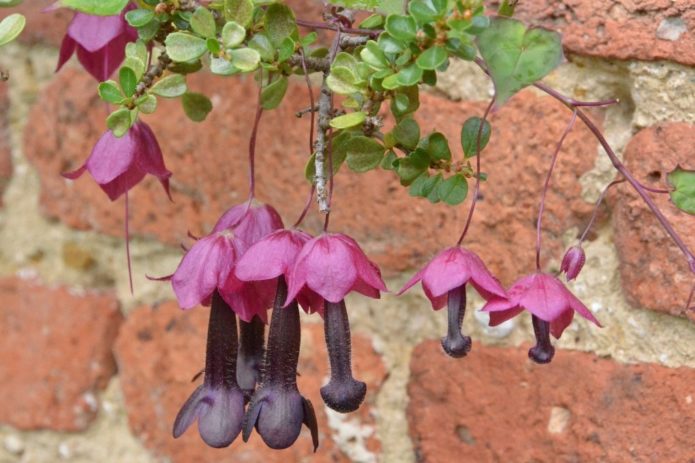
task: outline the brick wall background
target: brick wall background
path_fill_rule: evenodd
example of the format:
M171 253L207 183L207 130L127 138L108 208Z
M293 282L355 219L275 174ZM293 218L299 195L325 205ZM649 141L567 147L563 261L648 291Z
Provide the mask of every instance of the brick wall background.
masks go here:
M420 291L376 301L356 297L348 302L353 323L355 371L370 386L366 402L357 414L340 415L318 406L323 445L314 456L305 434L290 451L269 452L255 436L249 444L218 451L204 447L194 431L175 441L169 435L175 412L191 390L190 378L202 367L206 310L179 311L169 285L148 281L144 276L169 274L176 267L187 232L207 232L220 212L244 197L246 186L245 148L253 109L247 99L253 82L200 75L190 80L191 87L205 90L217 104L207 121L197 127L186 121L177 104L164 102L149 122L157 134L173 176L174 203L168 202L155 182L148 180L133 191L131 224L135 295L129 294L122 236L123 202L110 203L89 179L67 183L58 174L81 163L104 128L104 106L98 102L94 84L76 64L54 75L58 44L70 15L39 13L48 0L28 0L22 8L29 19L22 42L2 49L0 67L11 70L11 80L0 88L0 398L0 462L192 462L196 461L427 462L471 461L538 462L683 462L695 460L695 314L683 310L692 281L680 255L628 187L611 196L587 247L587 268L572 287L604 324L602 330L576 320L559 343L560 350L551 366L532 366L525 354L532 337L526 317L494 330L485 327L485 317L470 310L466 325L476 341L470 357L459 361L444 357L437 340L445 330L445 313L433 313ZM583 99L621 98L621 105L592 113L629 167L647 184L657 185L675 162L695 170L695 4L690 0L522 0L519 14L530 22L562 30L568 61L546 80L569 95ZM555 142L569 115L552 100L527 89L492 117L493 137L486 154L486 170L497 177L487 186L468 243L507 284L532 267L534 223L538 192ZM390 288L397 289L413 271L454 238L463 221L466 207L449 208L410 198L395 180L371 174L338 177L332 228L353 235L383 268ZM562 153L545 214L545 267L557 268L563 251L587 220L598 193L613 177L612 167L586 129L575 129ZM302 208L306 188L298 174L304 163L306 121L292 115L306 104L302 83L295 83L281 109L266 114L260 127L258 194L291 222ZM469 115L480 114L491 91L482 75L466 63L454 63L435 91L425 94L418 120L457 139L460 125ZM326 378L326 355L318 320L305 318L299 384L318 405L318 388ZM658 198L679 231L695 246L694 219L679 214ZM317 231L320 219L313 211L305 225ZM310 17L316 6L298 5L301 16ZM470 293L474 308L482 302Z

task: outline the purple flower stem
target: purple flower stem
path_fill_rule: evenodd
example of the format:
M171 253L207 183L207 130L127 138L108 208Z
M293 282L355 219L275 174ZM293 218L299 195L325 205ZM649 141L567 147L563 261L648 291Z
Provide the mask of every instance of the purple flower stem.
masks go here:
M254 316L251 322L239 321L239 347L237 359L237 381L241 389L244 393L245 399L249 400L253 393L260 376L260 369L262 362L264 351L264 342L265 324L258 316Z
M534 332L536 339L536 345L528 350L528 355L535 363L544 364L550 363L554 355L555 350L550 341L550 326L549 322L543 320L532 314L532 321Z
M297 220L293 226L295 229L300 226L306 216L311 205L313 200L314 193L316 188L315 184L312 183L307 200L303 209L300 215Z
M125 237L126 253L128 273L129 281L129 285L131 296L134 294L133 280L132 275L132 269L130 247L129 222L129 197L127 189L124 195L125 197L124 202L125 200Z
M454 358L460 358L466 356L471 349L471 337L462 335L461 328L465 313L466 307L466 298L465 285L462 285L448 292L448 303L447 307L448 319L448 324L447 335L441 339L441 344L445 352L450 356Z
M216 290L212 297L208 330L204 381L205 385L216 387L224 385L230 388L237 387L236 372L238 343L236 317L233 311L222 298Z
M262 86L259 84L258 99L255 116L250 139L249 142L249 204L255 195L255 154L257 137L259 125L263 110L261 103Z
M325 301L324 324L325 338L330 362L331 374L329 383L320 390L322 398L328 407L341 413L347 413L357 410L364 399L366 394L366 383L353 379L351 364L351 342L349 321L344 301L337 303Z
M600 206L608 192L611 187L625 181L625 179L620 179L612 182L607 185L601 193L596 203L590 219L579 239L580 244L585 240L588 233L593 225L598 214L598 211Z
M304 52L302 48L300 48L299 52L302 68L304 75L307 88L310 105L310 121L309 144L309 152L312 153L314 148L314 139L315 117L315 102L308 70L306 62L306 58Z
M541 231L542 219L547 193L554 168L556 164L559 153L566 138L572 129L575 123L577 115L577 110L575 110L559 141L553 154L550 166L545 181L541 196L537 221L536 232L536 268L539 272L541 270L540 259L542 235Z
M685 243L666 218L659 208L641 185L618 158L601 132L598 128L585 113L572 104L572 100L566 97L555 90L541 83L536 83L534 86L556 99L572 110L577 112L578 117L582 120L602 146L615 168L631 185L640 196L650 209L666 232L680 249L685 256L689 264L691 272L695 273L695 256L689 249Z
M458 240L457 245L460 246L464 239L470 226L475 209L479 194L480 186L480 180L481 164L480 157L482 133L484 125L495 101L495 98L493 97L486 109L479 127L476 140L476 180L471 204L464 228Z

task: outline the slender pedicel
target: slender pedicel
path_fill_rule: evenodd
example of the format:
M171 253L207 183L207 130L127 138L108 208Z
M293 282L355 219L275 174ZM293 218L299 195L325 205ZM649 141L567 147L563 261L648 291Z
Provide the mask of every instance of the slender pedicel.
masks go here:
M324 323L325 337L328 351L331 370L331 377L329 383L320 389L321 395L327 406L336 411L346 413L357 410L364 399L366 394L366 383L353 379L351 365L351 343L349 322L344 300L337 303L325 301Z
M471 349L471 337L462 335L461 328L466 308L466 298L465 285L462 285L448 292L448 303L447 307L448 317L448 324L447 335L441 339L441 344L445 352L450 356L454 358L460 358L465 356Z

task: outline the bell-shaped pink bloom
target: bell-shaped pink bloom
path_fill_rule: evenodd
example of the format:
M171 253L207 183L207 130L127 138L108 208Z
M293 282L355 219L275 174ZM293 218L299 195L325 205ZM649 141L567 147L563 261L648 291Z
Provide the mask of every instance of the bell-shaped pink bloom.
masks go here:
M233 207L226 211L218 220L212 231L217 232L227 229L233 229L235 236L238 241L238 246L242 253L246 251L249 247L270 233L284 227L282 220L278 212L271 206L266 204L254 205L249 205L245 203Z
M356 242L351 238L343 234L335 233L325 233L305 243L296 260L288 279L288 293L286 304L294 300L304 288L309 288L325 300L332 303L340 303L349 292L356 291L369 297L380 298L380 291L387 291L378 267L369 260Z
M568 249L562 260L561 267L561 271L565 272L567 280L572 280L577 277L584 265L586 259L584 249L579 245L575 245Z
M411 278L397 294L402 294L418 282L422 283L423 290L430 301L434 310L442 309L446 303L449 292L470 282L482 297L488 300L495 298L506 298L506 292L499 282L491 273L480 258L474 253L466 249L457 246L443 250L422 269Z
M239 260L235 267L235 274L238 279L244 281L263 281L274 280L282 275L286 281L290 278L291 271L302 248L312 237L304 231L280 229L264 237L249 248ZM297 295L297 300L308 313L318 312L323 313L323 299L311 290L305 286Z
M516 281L508 291L508 300L492 300L485 305L482 310L490 313L490 326L496 326L526 310L541 320L550 324L550 332L558 339L571 322L575 312L600 327L600 323L580 300L570 292L560 280L553 276L545 273L538 272L523 277Z
M125 57L125 45L138 39L137 31L126 23L124 16L130 7L124 10L120 15L108 16L95 16L82 13L76 13L71 22L62 42L56 71L60 70L73 54L76 53L79 61L92 76L99 81L106 81L122 63Z
M119 138L110 131L105 132L97 142L84 165L74 171L62 174L64 177L75 180L87 170L109 198L113 201L129 190L142 180L146 174L151 174L158 178L169 196L169 179L172 174L165 166L161 149L154 134L148 125L141 121L137 121L126 134Z

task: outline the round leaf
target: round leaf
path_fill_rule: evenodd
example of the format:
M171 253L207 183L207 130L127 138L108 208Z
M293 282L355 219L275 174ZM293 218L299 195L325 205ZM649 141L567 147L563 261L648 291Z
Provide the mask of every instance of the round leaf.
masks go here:
M280 105L288 88L288 79L285 75L281 77L262 89L261 97L261 106L266 110L274 109Z
M275 46L279 46L287 37L298 37L298 32L295 17L291 9L286 5L279 3L273 3L268 7L264 18L265 30L270 40Z
M414 18L410 16L394 14L387 16L385 30L392 36L397 39L405 41L410 41L415 38L417 31L417 26Z
M439 198L444 202L450 205L457 205L464 201L467 195L468 189L467 180L462 176L457 174L439 183L437 190Z
M125 19L131 26L136 28L145 26L156 17L154 11L145 9L136 9L130 11L125 14Z
M0 23L0 46L4 45L12 41L21 33L25 26L26 20L24 16L15 12L3 19Z
M345 129L355 127L361 125L366 119L366 113L359 111L361 112L354 112L339 116L333 118L330 122L330 126L336 129Z
M472 117L466 120L461 130L461 142L465 157L468 158L476 155L477 147L477 139L482 119L478 117ZM480 145L480 152L485 148L489 141L491 133L491 127L488 121L486 120L483 125L481 134Z
M165 41L166 51L169 56L173 61L180 62L187 62L197 59L203 55L207 50L206 40L188 33L182 32L176 32L168 35Z
M234 66L243 72L249 72L255 70L258 66L260 62L260 54L255 50L251 48L241 48L229 51L232 65Z
M167 98L174 98L183 95L187 91L187 87L185 77L179 74L171 74L156 82L151 88L150 92L155 95Z
M98 93L101 99L107 102L114 104L120 104L124 100L124 96L117 84L114 81L110 80L109 81L101 82L98 88Z
M130 0L59 0L58 5L70 8L88 14L102 16L110 16L119 14L126 6Z
M131 97L135 93L138 81L134 71L131 68L123 66L119 71L119 81L122 89L124 93L127 97Z
M106 122L108 127L116 137L121 137L128 131L131 126L132 122L130 110L124 108L120 108L110 114L107 118Z
M354 136L350 139L347 151L347 164L354 172L364 172L376 168L381 162L384 156L385 148L374 139L363 136Z
M447 61L448 55L444 47L438 46L434 46L424 51L417 59L416 63L419 68L423 70L435 70Z
M207 8L200 6L194 12L190 20L190 25L192 30L203 37L210 38L215 37L216 33L216 26L214 16Z
M667 178L669 182L674 188L670 195L672 201L678 208L689 214L695 215L695 171L690 170L686 170L678 166L675 170L669 173Z
M225 19L229 21L234 21L244 27L248 27L253 18L254 5L252 0L224 0L224 11Z
M182 98L182 103L185 114L193 121L198 122L202 122L207 116L212 109L212 102L204 95L197 93L185 93Z
M222 30L222 39L223 45L227 48L232 48L242 43L246 35L246 31L244 27L233 21L228 21L224 26Z

